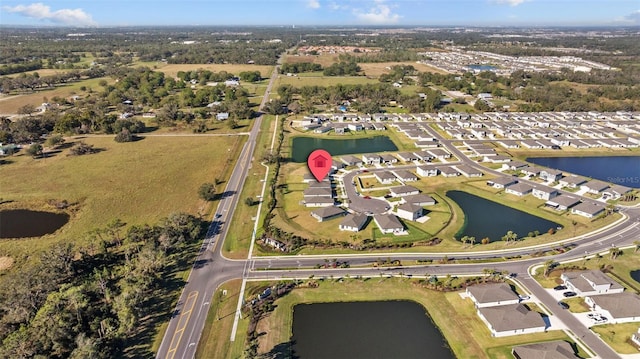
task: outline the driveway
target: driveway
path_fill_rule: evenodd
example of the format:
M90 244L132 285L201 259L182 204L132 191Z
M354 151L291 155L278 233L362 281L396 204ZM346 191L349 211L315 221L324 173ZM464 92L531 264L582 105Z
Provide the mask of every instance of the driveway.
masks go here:
M344 175L342 179L345 191L349 201L349 208L356 212L362 213L381 214L387 212L389 205L386 201L374 198L365 198L357 194L356 187L352 184L357 171L353 171Z

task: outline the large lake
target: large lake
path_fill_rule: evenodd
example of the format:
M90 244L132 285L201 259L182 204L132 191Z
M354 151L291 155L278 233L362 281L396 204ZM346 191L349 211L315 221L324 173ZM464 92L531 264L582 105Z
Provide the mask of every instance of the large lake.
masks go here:
M394 143L386 136L376 136L370 138L348 139L330 139L311 137L294 137L292 145L292 161L300 163L306 162L308 157L311 152L317 149L323 149L329 152L332 156L350 154L391 151L397 151L398 149Z
M482 238L488 237L492 241L499 241L510 230L516 233L521 237L527 236L528 232L533 232L537 230L541 233L545 233L551 228L557 228L559 224L547 220L507 206L461 191L448 191L445 195L457 203L465 214L465 223L456 236L458 238L465 236L474 236L478 244Z
M440 331L430 319L425 310L420 304L408 301L386 301L384 302L356 302L334 303L300 304L294 307L293 324L293 357L304 359L340 359L369 358L410 359L414 358L451 359L455 358Z
M603 157L546 157L526 158L527 161L538 165L569 172L575 174L593 178L612 183L634 188L640 188L640 156L607 156Z

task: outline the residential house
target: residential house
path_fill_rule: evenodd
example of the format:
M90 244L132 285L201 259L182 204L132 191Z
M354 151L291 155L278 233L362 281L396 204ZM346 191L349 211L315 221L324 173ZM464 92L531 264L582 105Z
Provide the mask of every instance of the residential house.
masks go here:
M436 203L435 198L434 200L431 196L424 194L416 194L418 195L414 195L402 197L401 203L407 203L414 204L420 206L426 206L435 205Z
M414 195L419 194L419 190L412 186L407 185L403 186L393 187L390 189L390 193L392 197L401 197Z
M343 162L335 160L332 160L332 164L331 168L334 172L335 171L339 170L345 167L345 165Z
M502 165L502 169L505 170L517 171L527 167L527 163L519 161L511 161L508 163L506 163Z
M398 162L398 159L392 155L390 154L383 154L379 156L381 157L381 163L389 165L390 164L394 164Z
M496 283L494 284L488 284L469 286L466 289L467 296L473 301L476 308L481 308L494 306L518 304L519 302L519 297L511 288L507 283Z
M339 229L343 231L350 231L357 232L363 229L366 225L368 221L369 217L364 214L348 214L344 219L339 225Z
M528 194L532 192L533 188L532 186L526 183L519 182L519 183L514 184L510 185L505 188L505 192L511 194L518 196L523 196Z
M230 115L228 112L221 112L216 114L216 119L219 121L228 120Z
M561 195L555 197L547 201L545 204L546 205L560 211L564 211L580 203L580 199L576 197L561 194Z
M613 324L631 322L640 322L640 295L629 292L623 292L614 294L589 296L585 298L585 303L590 306L592 310L601 312L609 319L609 323Z
M421 151L417 151L412 153L419 159L425 162L429 162L431 161L436 157L429 152L430 151L423 150Z
M340 160L348 166L360 166L363 164L362 160L352 155L341 156Z
M596 180L591 180L586 183L581 185L580 188L588 193L593 194L599 194L603 192L607 189L609 188L609 184L606 183L602 181Z
M637 345L639 348L640 346L640 326L638 330L638 331L631 336L631 341Z
M533 196L540 199L549 200L559 195L559 192L555 189L550 187L544 186L538 186L534 188L533 188L532 192Z
M450 166L440 166L442 167L437 167L437 170L445 177L455 177L460 175L460 171L459 173L458 170Z
M379 155L375 154L366 154L362 155L362 160L364 164L372 165L375 164L380 164L382 159Z
M546 331L546 324L539 313L531 310L521 304L513 304L511 305L506 305L478 308L477 312L480 318L488 327L493 337L502 337L506 336L542 332Z
M373 216L374 221L378 227L381 232L385 234L402 234L406 233L403 225L395 215L391 214L378 214Z
M624 287L601 271L599 270L590 270L586 271L578 271L566 272L561 275L561 278L565 286L582 297L598 295L603 294L620 293L624 291Z
M502 155L497 155L493 156L485 156L483 160L484 162L495 163L507 163L511 161L511 157L506 156Z
M326 187L326 185L322 186L316 186L310 187L304 190L303 193L304 197L319 197L332 198L332 191L330 187Z
M335 204L334 199L332 198L313 196L305 196L304 198L304 202L306 207L327 207L334 206Z
M588 181L584 178L579 176L572 175L561 178L558 183L564 187L573 188L577 188Z
M360 123L349 123L348 122L347 127L350 131L355 131L355 132L364 130L363 129L363 125Z
M395 176L391 173L387 171L378 171L374 173L374 177L382 184L389 184L393 183L396 179L396 176Z
M603 194L609 198L616 200L633 191L633 189L625 186L619 185L613 185L604 191Z
M419 159L415 154L408 152L401 152L397 154L397 157L404 162L412 162Z
M417 174L422 177L430 177L437 176L439 172L438 168L431 166L418 166L416 169Z
M432 156L441 160L443 160L451 158L451 154L445 150L440 148L434 148L436 149L427 150L428 153L432 155Z
M521 173L527 176L537 176L540 174L541 170L538 168L534 166L528 166L524 168L522 168L520 169Z
M464 165L460 165L456 166L456 169L465 176L468 177L480 177L484 174L481 171L474 168L470 166L466 165L462 164Z
M562 172L557 170L551 169L542 169L540 172L539 177L543 179L548 182L555 182L561 179L562 177Z
M578 359L571 344L570 345L567 341L559 340L549 342L535 343L524 345L520 345L512 348L512 354L515 359Z
M416 175L409 171L405 170L396 170L391 172L401 181L406 182L410 182L417 181L418 179Z
M311 216L315 218L320 222L328 220L345 215L347 213L341 208L332 206L330 207L323 207L315 210L311 212Z
M406 220L415 221L424 215L424 210L422 206L410 203L405 203L398 206L396 210L396 215L401 218Z
M606 209L601 206L591 202L582 202L571 209L572 214L580 215L587 218L593 218L597 216Z
M503 176L505 177L500 177L493 179L487 180L486 182L488 186L499 189L503 189L508 186L515 184L519 181L513 177L509 177Z

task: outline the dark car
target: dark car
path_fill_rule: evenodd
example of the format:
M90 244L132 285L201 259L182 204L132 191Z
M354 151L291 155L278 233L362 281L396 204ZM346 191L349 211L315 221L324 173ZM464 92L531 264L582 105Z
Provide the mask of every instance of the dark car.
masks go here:
M570 305L564 302L560 301L559 300L558 304L561 308L565 309L569 309Z
M557 291L564 290L568 289L567 288L567 287L563 285L559 285L553 288L553 289Z
M563 296L567 298L576 296L577 295L576 293L571 291L568 291L563 293Z

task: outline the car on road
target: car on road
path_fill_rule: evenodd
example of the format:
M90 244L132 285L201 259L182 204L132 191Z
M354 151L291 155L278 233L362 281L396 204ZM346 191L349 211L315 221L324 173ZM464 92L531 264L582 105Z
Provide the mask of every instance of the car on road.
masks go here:
M371 197L369 196L364 196L364 199L371 199Z
M531 299L530 298L530 296L526 295L519 295L519 299L522 301Z
M569 309L569 304L561 301L559 301L558 304L561 308L565 309Z
M559 285L553 288L553 289L557 291L564 290L568 289L567 288L567 287L563 285Z
M566 298L575 297L577 294L576 293L571 291L566 291L568 292L564 292L563 295Z

